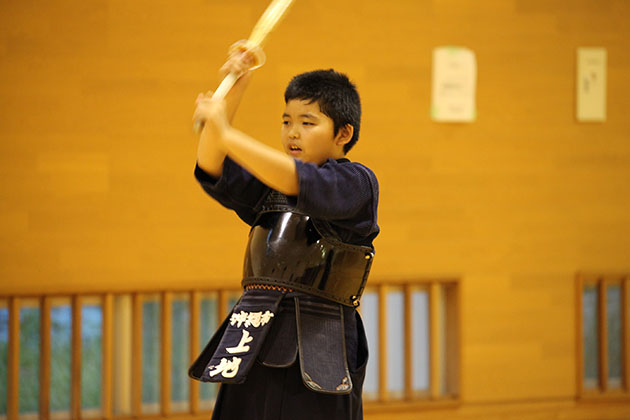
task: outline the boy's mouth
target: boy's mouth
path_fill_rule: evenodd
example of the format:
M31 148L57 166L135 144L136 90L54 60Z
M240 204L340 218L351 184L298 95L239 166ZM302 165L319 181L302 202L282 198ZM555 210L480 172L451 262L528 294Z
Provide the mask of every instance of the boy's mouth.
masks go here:
M303 150L297 146L293 144L291 144L288 146L289 152L291 155L296 155L298 154Z

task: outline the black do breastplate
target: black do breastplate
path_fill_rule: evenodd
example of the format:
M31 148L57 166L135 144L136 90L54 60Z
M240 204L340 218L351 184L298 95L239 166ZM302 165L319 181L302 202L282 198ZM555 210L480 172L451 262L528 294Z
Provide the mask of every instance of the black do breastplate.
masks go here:
M256 284L282 286L318 296L349 306L358 306L360 297L365 286L374 254L371 247L347 244L326 234L325 223L318 227L319 223L308 216L275 205L273 210L261 213L250 233L245 256L242 286Z

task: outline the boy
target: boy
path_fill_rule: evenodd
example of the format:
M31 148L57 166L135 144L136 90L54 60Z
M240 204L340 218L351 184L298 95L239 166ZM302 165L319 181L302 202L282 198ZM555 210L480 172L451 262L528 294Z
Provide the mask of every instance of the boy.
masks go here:
M214 101L207 95L198 95L193 120L206 123L200 137L195 175L206 192L252 227L246 250L242 297L189 371L191 377L205 381L222 382L213 413L212 419L362 419L361 392L367 359L367 345L362 323L356 309L368 275L373 255L372 242L379 232L377 221L378 183L373 173L363 165L351 162L344 157L358 140L361 110L359 96L355 87L345 75L330 70L305 73L294 77L285 91L285 108L282 118L281 140L284 153L263 144L229 125L251 76L252 56L246 51L234 51L222 69L223 73L234 72L242 75L223 101Z

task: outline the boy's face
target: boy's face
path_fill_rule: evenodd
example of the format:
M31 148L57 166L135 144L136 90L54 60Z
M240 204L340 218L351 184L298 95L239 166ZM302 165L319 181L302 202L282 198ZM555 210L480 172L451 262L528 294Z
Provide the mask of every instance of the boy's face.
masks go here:
M322 113L317 102L309 103L309 100L294 99L287 102L283 116L283 123L281 133L282 143L285 153L302 161L320 165L330 158L338 158L343 157L343 146L338 146L334 134L334 124L331 118Z

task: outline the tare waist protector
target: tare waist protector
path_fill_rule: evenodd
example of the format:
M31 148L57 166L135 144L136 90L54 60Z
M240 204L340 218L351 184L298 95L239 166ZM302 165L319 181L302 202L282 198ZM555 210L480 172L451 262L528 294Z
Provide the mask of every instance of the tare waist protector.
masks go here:
M348 306L358 306L368 277L374 254L372 247L347 244L336 238L335 234L327 224L313 219L306 215L291 211L273 211L261 214L250 233L245 255L242 286L263 285L278 286L318 296Z

